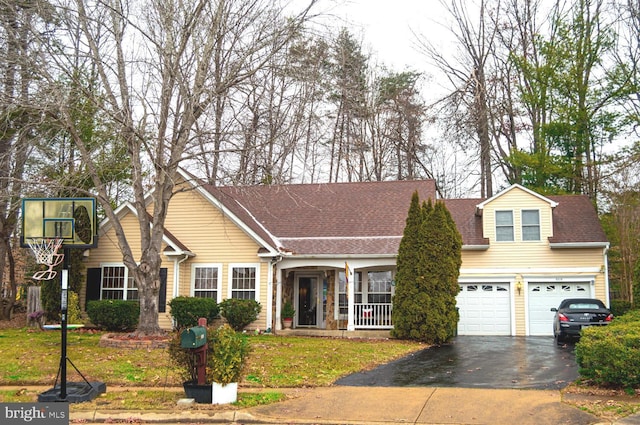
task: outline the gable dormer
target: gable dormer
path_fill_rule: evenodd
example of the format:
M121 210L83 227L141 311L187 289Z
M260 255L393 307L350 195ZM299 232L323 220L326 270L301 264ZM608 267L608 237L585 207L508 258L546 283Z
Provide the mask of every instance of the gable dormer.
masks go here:
M518 184L514 184L496 195L476 205L476 214L482 216L483 236L489 240L491 244L535 243L543 243L553 236L553 210L558 203Z

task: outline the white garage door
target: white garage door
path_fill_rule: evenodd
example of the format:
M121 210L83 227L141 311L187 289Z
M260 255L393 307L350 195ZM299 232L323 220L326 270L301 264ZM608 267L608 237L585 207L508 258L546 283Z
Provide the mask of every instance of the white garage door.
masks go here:
M511 316L509 284L503 283L462 283L460 287L460 291L456 299L460 317L458 328L458 335L511 335Z
M549 310L553 307L558 307L561 301L567 298L591 298L589 282L579 283L564 282L560 283L539 282L537 283L530 282L529 285L529 335L536 336L553 336L553 318L555 313Z

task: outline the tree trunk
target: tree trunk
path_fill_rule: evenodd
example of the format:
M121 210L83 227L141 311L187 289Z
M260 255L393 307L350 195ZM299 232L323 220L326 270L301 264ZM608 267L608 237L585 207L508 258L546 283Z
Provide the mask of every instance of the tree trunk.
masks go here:
M43 310L41 303L41 287L33 285L28 287L27 298L27 326L32 327L39 326L37 327L42 328L44 323L44 314L40 314Z

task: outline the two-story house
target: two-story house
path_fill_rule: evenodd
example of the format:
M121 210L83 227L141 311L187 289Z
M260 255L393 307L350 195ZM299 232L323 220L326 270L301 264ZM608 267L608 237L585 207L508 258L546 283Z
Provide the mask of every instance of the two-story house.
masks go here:
M412 195L417 190L421 200L436 199L435 183L431 180L237 187L217 187L204 184L182 170L183 188L172 199L167 216L160 305L160 325L166 329L172 326L167 303L178 295L212 297L219 302L230 297L255 299L263 305L262 312L252 328L281 330L280 310L284 300L291 300L296 310L294 326L298 328L341 330L391 329L396 257ZM461 290L457 298L460 314L459 335L552 335L550 308L558 305L561 299L573 296L598 297L608 304L607 254L608 243L591 202L584 196L542 196L515 184L490 199L462 199L444 200L463 238L462 264L459 281ZM137 291L123 264L112 228L107 220L99 228L99 246L91 250L87 261L87 283L83 300L107 298L137 299ZM125 231L136 252L137 217L132 207L124 204L117 212Z

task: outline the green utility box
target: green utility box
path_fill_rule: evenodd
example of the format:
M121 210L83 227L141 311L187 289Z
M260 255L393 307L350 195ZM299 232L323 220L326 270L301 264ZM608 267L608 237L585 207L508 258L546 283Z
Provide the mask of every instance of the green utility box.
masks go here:
M206 327L202 326L196 326L184 330L181 334L181 348L199 348L205 345L207 341L206 332Z

